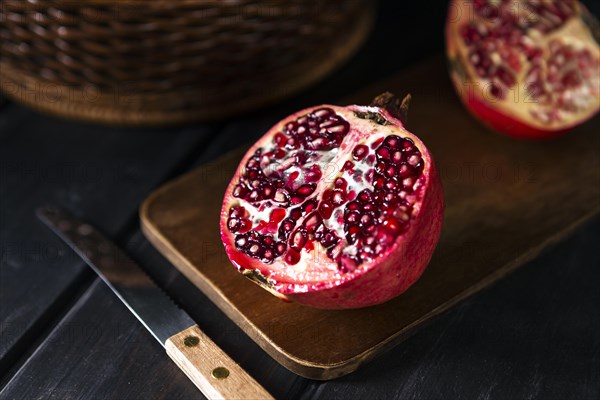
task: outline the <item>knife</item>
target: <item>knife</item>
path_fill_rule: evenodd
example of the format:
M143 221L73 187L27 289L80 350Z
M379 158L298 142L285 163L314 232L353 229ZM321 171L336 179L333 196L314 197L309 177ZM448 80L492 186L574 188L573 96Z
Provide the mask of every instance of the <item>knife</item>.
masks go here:
M168 355L208 399L237 398L235 399L273 399L273 397L211 340L200 329L186 312L180 308L121 250L91 225L78 220L63 209L47 207L36 210L37 216L79 255L98 275L156 339L164 346Z

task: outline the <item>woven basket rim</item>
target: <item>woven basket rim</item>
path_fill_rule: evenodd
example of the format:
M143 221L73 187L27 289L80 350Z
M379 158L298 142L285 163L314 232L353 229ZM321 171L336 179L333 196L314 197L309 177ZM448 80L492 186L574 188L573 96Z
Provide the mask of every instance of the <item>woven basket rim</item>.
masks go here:
M354 55L367 38L374 22L375 8L371 7L360 15L352 34L333 56L322 63L316 65L304 74L298 74L293 81L284 86L265 90L250 101L242 101L224 107L220 104L199 109L165 110L124 108L119 106L106 107L98 104L94 105L89 102L63 101L46 101L16 94L7 89L6 84L16 85L29 93L34 93L33 88L49 83L41 78L27 74L12 65L0 62L0 90L16 102L23 104L37 110L61 117L90 122L127 126L160 126L178 124L195 121L213 121L252 111L261 107L267 106L304 89L325 77L338 67L345 61ZM74 89L50 83L68 92Z

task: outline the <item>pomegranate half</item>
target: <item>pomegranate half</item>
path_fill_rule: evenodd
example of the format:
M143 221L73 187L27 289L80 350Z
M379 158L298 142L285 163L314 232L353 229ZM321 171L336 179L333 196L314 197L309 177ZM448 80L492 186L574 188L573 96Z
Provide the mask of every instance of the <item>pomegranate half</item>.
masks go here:
M278 297L318 308L336 309L364 307L384 302L402 293L419 278L429 261L439 238L443 215L443 196L441 184L431 154L418 138L406 130L398 118L405 105L387 93L378 97L372 106L346 106L323 105L305 109L286 118L272 128L246 153L226 191L221 212L221 237L230 260L243 274Z
M600 57L598 21L576 0L453 0L450 5L446 29L446 43L452 81L462 101L475 116L496 130L514 137L531 138L552 137L570 130L595 115L600 107Z

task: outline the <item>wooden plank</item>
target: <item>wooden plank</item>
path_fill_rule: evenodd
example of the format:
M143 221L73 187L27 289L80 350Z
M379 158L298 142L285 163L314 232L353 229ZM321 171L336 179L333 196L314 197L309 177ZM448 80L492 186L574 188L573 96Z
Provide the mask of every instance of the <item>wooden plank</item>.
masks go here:
M489 132L467 114L456 98L447 78L444 63L437 60L398 75L357 96L357 102L365 103L383 89L414 95L408 127L423 139L433 153L440 168L445 189L447 206L444 231L438 248L422 279L402 296L386 304L361 310L325 311L284 303L242 278L229 263L220 244L218 222L222 194L240 158L239 152L197 170L159 189L145 203L141 210L143 229L148 238L197 286L277 361L298 374L317 379L330 379L352 372L361 364L395 345L414 330L459 301L485 287L532 258L549 244L562 238L600 210L600 186L590 183L600 181L600 140L597 135L600 119L596 118L569 135L549 142L520 142Z
M139 130L116 129L62 121L34 113L18 106L10 105L0 115L0 242L1 246L0 291L0 375L4 374L31 342L71 298L89 278L89 273L75 256L64 258L64 247L34 216L35 208L45 204L61 205L89 219L111 235L117 234L132 221L138 204L151 189L168 177L174 168L210 135L211 131L201 128L191 128L172 130Z

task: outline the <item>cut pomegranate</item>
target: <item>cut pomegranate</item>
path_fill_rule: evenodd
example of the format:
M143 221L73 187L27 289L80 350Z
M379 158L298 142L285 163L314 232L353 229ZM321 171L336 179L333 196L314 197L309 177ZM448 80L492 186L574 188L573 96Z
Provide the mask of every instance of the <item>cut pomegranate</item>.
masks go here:
M406 103L401 104L388 93L376 98L378 106L351 106L343 107L328 105L309 108L284 119L268 132L247 152L226 191L221 214L221 237L230 260L245 275L277 296L320 308L356 308L382 303L402 293L418 279L428 263L439 238L443 214L443 198L441 184L431 155L422 142L406 130L397 116L405 110Z
M600 107L600 48L598 44L598 23L585 7L575 0L475 0L471 1L455 0L451 3L446 30L447 55L450 63L452 81L463 102L474 115L496 130L516 137L539 138L551 137L574 128L597 113Z

